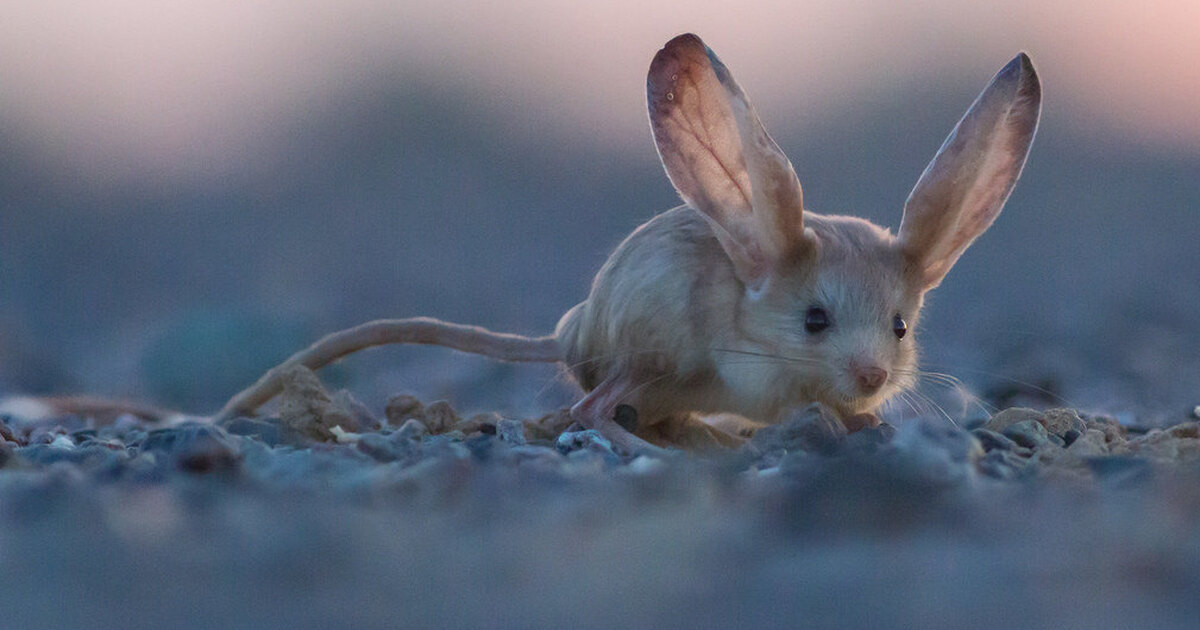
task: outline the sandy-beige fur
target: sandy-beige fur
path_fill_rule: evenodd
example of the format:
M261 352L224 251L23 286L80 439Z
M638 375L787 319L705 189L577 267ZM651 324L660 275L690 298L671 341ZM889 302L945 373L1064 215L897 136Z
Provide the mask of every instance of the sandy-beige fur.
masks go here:
M918 375L915 331L925 293L937 286L961 254L997 218L1023 167L1039 121L1041 88L1028 56L1018 55L995 76L956 126L919 179L906 203L897 234L855 217L820 215L804 210L802 190L791 163L767 133L746 96L722 62L698 37L686 33L671 40L655 56L648 71L647 92L651 127L666 173L687 205L662 213L636 230L615 251L597 275L586 300L565 313L553 336L530 338L425 318L375 321L329 335L295 355L232 398L214 418L250 414L281 391L284 376L297 367L317 369L361 349L392 343L434 344L511 361L564 362L587 394L570 411L577 424L599 431L627 453L654 449L645 439L674 441L679 426L705 428L694 421L693 412L734 414L758 422L773 423L798 404L823 403L849 424L863 426L886 400L913 385ZM617 420L632 421L622 405L634 410L636 427L631 434Z

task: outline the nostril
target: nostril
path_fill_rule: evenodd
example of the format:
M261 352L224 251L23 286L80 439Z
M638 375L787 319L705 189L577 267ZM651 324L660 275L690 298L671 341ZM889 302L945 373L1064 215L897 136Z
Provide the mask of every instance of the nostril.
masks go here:
M886 370L878 367L861 367L854 370L855 379L859 387L866 391L873 391L879 389L886 381L888 374Z

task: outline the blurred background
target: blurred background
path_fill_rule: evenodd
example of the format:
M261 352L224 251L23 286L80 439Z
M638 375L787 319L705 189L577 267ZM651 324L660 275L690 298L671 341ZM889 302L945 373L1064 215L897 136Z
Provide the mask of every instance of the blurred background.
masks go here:
M959 377L992 404L1072 405L1146 422L1178 420L1200 402L1200 6L1193 1L988 2L852 0L711 2L513 2L234 0L48 0L0 5L0 393L86 392L138 398L206 414L270 365L327 332L375 318L426 315L520 333L548 334L561 314L585 297L591 277L614 246L639 223L678 203L656 157L645 117L644 78L651 56L669 38L686 30L700 34L734 72L799 173L810 210L856 214L895 228L907 192L952 126L993 73L1022 49L1031 55L1044 83L1044 119L1024 176L996 225L966 254L926 307L921 335L927 368ZM377 408L391 392L450 399L460 409L528 413L560 406L574 395L549 366L507 366L435 349L385 348L343 362L329 377Z

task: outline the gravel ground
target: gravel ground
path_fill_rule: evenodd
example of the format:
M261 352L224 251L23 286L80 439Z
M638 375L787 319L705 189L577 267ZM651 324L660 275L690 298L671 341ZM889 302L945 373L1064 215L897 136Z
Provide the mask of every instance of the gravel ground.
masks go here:
M277 417L154 427L127 416L102 426L88 419L4 417L0 458L0 614L4 627L288 627L641 628L820 627L1195 627L1200 605L1200 422L1144 431L1070 410L1008 409L971 428L929 417L849 434L816 407L796 412L787 423L762 430L740 449L657 458L622 458L594 432L565 432L562 413L528 421L483 415L460 419L448 405L396 396L379 419L347 396L318 393L286 398Z

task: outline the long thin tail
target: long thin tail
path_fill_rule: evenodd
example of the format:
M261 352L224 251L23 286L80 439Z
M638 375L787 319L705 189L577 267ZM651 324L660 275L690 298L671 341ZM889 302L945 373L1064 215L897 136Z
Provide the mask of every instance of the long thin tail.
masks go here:
M316 370L354 352L373 347L391 344L413 344L436 345L506 361L519 362L557 362L563 360L554 336L533 338L494 332L478 327L449 323L430 318L419 317L399 320L377 320L328 335L306 349L295 354L265 374L254 384L232 397L215 417L218 420L251 413L277 395L282 389L282 373L288 368L299 365Z

